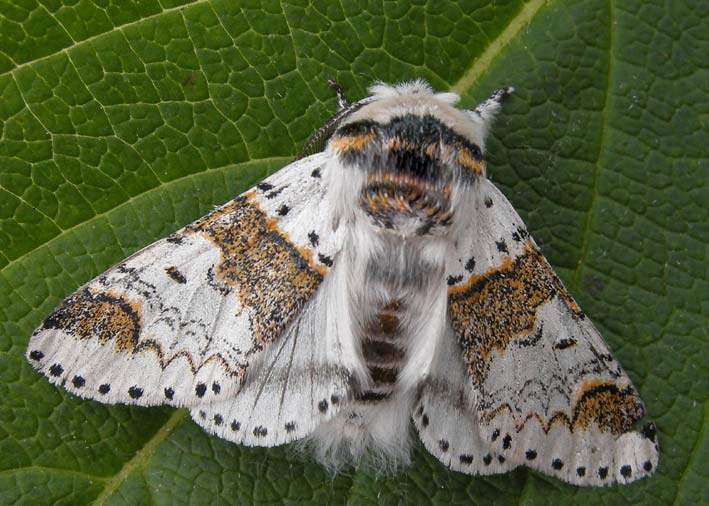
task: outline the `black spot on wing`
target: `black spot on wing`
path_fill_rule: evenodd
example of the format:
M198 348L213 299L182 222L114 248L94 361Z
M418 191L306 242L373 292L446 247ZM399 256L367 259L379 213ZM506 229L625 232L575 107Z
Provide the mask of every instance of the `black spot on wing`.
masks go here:
M641 432L643 436L653 442L653 443L656 442L656 427L654 423L648 423L642 428Z
M99 393L103 395L105 395L109 393L111 389L110 384L101 384L98 389Z
M290 210L290 208L288 205L284 204L278 208L277 213L280 216L284 216L288 214Z
M508 434L507 433L503 439L503 449L508 450L506 449L510 449L511 445L511 441L512 439L510 435Z
M329 405L327 399L324 399L319 402L318 407L319 411L324 414L325 413L327 412Z
M463 276L461 275L457 275L459 276L448 276L447 280L447 284L450 286L454 285L462 281L463 280Z
M631 477L632 475L632 469L630 465L624 465L620 467L620 473L623 477L627 479Z
M38 350L34 350L30 352L29 356L32 360L39 361L44 357L44 353Z
M266 194L266 198L270 200L271 199L273 199L279 195L285 188L285 185L281 187L276 189Z
M165 271L171 279L180 284L185 284L187 281L185 276L174 266L169 266L164 269Z
M571 338L564 338L554 343L553 348L558 350L562 350L575 346L577 343L575 339Z
M330 267L333 265L333 261L331 257L322 254L318 254L318 258L320 262L328 267Z
M144 392L143 389L137 386L133 386L128 389L128 393L131 398L136 399L141 398Z
M312 231L308 233L308 238L310 243L312 247L317 247L319 243L319 238L318 234L314 231Z

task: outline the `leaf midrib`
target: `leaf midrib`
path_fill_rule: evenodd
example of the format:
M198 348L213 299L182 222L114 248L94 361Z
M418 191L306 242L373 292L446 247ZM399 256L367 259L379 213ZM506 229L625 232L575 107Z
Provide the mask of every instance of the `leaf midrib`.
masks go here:
M588 208L584 215L584 221L581 246L577 263L571 281L571 288L573 292L578 292L580 286L582 270L588 255L592 222L595 206L598 200L601 163L608 141L609 123L608 112L613 80L615 35L614 31L615 23L615 0L609 0L609 49L606 87L601 112L600 139L592 176L591 188L591 200Z
M524 5L517 15L511 19L507 26L495 39L490 42L485 50L477 57L469 68L465 71L460 79L452 86L450 91L460 94L470 89L489 68L504 48L529 24L539 11L548 2L545 0L532 0Z

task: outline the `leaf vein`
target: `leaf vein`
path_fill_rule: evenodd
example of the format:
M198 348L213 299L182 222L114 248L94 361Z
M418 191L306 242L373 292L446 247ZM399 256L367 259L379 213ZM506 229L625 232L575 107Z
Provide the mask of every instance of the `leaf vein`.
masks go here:
M486 72L505 47L529 24L539 11L542 6L546 5L546 0L532 0L525 5L516 16L511 19L507 26L487 47L483 52L472 64L459 80L451 87L451 91L460 94L473 87L474 83Z
M43 247L51 247L53 243L67 233L79 227L95 221L105 216L119 208L128 204L142 196L161 191L166 187L196 176L192 173L176 179L166 182L162 182L158 185L132 196L125 201L114 207L103 212L95 214L90 218L65 229L60 233L42 244L36 246L10 261L0 270L0 276L8 269L35 251ZM281 160L288 161L292 157L269 157L260 159L247 161L235 164L230 164L205 171L206 172L214 173L220 171L224 171L238 167L249 165L253 163L261 163Z
M172 432L184 419L187 412L185 409L177 409L170 417L146 444L128 461L124 465L116 475L106 481L106 485L101 493L94 501L92 505L101 506L107 502L117 490L122 483L127 479L134 470L141 468L148 464L150 459L157 448Z

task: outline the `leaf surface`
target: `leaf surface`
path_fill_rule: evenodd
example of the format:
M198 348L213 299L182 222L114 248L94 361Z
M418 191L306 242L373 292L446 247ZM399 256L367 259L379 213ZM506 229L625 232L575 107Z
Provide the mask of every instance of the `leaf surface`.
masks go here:
M709 502L707 417L709 288L707 281L709 143L705 142L709 115L709 6L697 1L579 1L419 2L264 2L149 0L114 2L30 1L0 4L0 504L373 504L619 505L628 504L689 505ZM371 82L426 78L439 90L455 90L470 107L500 86L515 85L516 93L506 104L489 140L489 172L521 214L549 259L631 376L660 432L661 454L657 475L625 487L583 490L525 469L487 479L450 472L419 447L410 469L380 478L365 470L351 470L334 477L292 450L243 448L204 434L182 410L110 407L76 398L49 385L22 358L29 335L55 305L81 285L132 252L192 221L287 163L317 126L335 110L335 99L325 80L337 77L352 100L362 97Z

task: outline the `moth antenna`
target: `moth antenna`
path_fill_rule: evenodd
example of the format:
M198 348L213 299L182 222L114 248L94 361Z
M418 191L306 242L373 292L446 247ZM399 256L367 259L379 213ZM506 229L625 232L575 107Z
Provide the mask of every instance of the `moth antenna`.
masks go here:
M336 91L338 104L338 111L341 111L347 108L350 104L345 97L343 87L334 79L327 79L328 86L332 88Z
M321 151L325 148L327 142L341 122L345 118L362 107L372 102L374 98L370 96L354 102L350 102L346 100L342 86L333 79L328 79L327 84L337 92L338 108L337 112L324 123L306 142L304 146L296 158L297 160Z
M470 115L481 119L487 123L494 119L494 117L501 107L502 102L515 91L513 87L504 87L493 92L489 98L477 105L475 109L470 109L465 111Z

